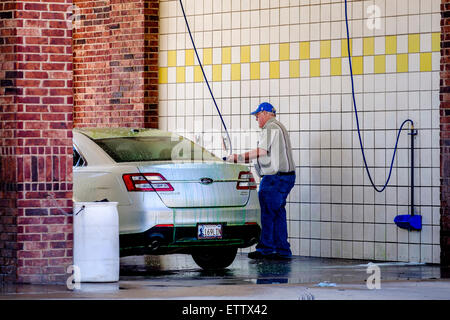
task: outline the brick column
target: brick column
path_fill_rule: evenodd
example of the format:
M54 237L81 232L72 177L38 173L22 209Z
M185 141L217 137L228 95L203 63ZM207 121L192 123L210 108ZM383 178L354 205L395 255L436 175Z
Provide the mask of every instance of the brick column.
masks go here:
M72 212L72 113L73 107L72 76L72 31L67 19L72 0L31 2L23 0L16 0L13 20L14 48L13 71L6 72L5 82L14 98L11 107L2 109L2 118L8 120L2 134L2 156L6 152L10 155L6 164L2 161L1 175L7 175L15 195L8 200L14 216L10 230L16 236L14 247L15 281L22 283L61 283L67 280L66 267L72 263L72 217L66 215Z
M16 277L17 265L17 224L16 217L17 213L16 204L17 195L15 173L16 169L14 152L16 141L14 140L16 107L15 102L16 89L15 68L15 47L16 37L15 2L13 1L5 1L0 3L0 281L14 281Z
M450 265L450 175L450 2L447 0L443 0L441 4L441 51L440 94L440 138L441 160L441 222L440 226L441 230L441 265Z
M77 14L77 19L74 31L74 85L75 89L74 124L77 127L98 126L103 127L149 127L156 128L158 124L157 114L158 102L158 78L159 0L101 0L97 1L87 0L74 0Z
M158 59L159 55L159 0L146 0L144 4L144 11L145 17L144 30L145 34L144 41L144 108L145 113L144 127L153 128L158 128L159 123L158 118L158 105L159 101L158 97L159 67Z

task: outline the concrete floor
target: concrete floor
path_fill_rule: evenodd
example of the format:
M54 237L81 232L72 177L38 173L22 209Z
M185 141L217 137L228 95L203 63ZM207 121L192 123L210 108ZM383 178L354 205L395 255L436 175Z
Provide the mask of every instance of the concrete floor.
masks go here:
M81 283L79 289L69 290L63 285L0 285L0 299L136 299L231 300L368 300L374 299L393 300L450 299L450 282L448 269L435 265L412 263L380 263L376 265L380 268L380 289L368 289L367 280L373 274L368 272L369 261L299 257L295 257L290 261L256 261L248 259L246 254L239 254L233 264L225 270L218 272L206 272L197 267L189 255L180 255L128 257L121 259L121 275L118 283Z

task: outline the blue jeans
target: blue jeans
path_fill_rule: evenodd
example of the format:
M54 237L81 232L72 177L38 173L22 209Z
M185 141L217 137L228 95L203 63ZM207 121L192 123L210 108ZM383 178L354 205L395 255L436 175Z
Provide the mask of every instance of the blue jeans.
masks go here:
M295 184L295 175L287 175L283 176L277 175L267 175L262 178L258 194L261 208L261 220L262 228L260 240L255 249L263 254L276 253L280 255L288 257L292 256L288 239L286 212L285 208L287 196Z

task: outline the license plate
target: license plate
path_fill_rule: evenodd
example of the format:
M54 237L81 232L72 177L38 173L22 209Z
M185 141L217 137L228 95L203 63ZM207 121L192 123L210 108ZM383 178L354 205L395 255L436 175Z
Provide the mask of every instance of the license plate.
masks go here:
M222 237L222 225L220 224L199 224L198 227L198 231L197 236L198 234L198 239L221 239Z

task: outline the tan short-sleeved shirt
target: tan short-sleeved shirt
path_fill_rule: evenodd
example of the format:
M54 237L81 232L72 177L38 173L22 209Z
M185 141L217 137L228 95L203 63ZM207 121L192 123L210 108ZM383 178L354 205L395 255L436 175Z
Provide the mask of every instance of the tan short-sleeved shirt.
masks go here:
M266 122L260 133L257 147L263 149L269 152L266 156L260 157L256 160L257 164L256 167L260 175L272 175L281 172L290 172L295 170L295 164L293 160L291 143L290 140L289 135L285 127L278 121L274 118L272 118Z

